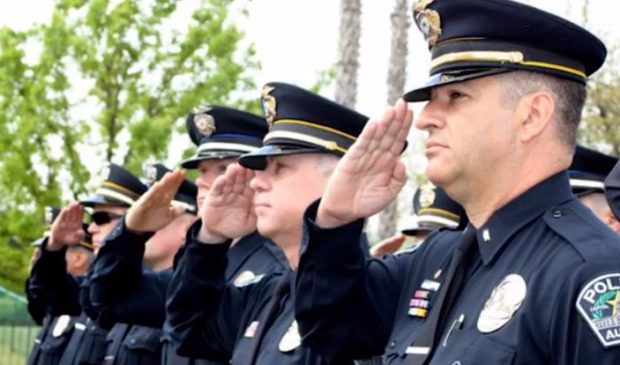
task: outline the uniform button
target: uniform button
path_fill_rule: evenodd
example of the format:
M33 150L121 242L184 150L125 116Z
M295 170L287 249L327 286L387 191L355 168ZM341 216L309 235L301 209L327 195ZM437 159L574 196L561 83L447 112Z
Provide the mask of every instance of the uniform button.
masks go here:
M461 365L461 362L457 360L458 361L455 361L451 364L454 365Z
M137 343L136 342L136 340L135 339L131 339L130 343L133 344Z
M396 341L391 341L389 346L391 347L389 348L394 348L396 345Z
M556 209L553 213L553 218L558 219L562 217L563 215L563 213L561 209Z

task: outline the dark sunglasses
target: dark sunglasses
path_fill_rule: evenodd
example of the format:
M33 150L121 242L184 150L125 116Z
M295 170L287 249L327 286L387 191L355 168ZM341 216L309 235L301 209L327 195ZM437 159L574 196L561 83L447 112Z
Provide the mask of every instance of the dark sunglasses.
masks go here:
M121 218L123 216L117 214L106 212L100 211L91 214L91 222L92 222L99 226L104 225L112 221L113 220Z

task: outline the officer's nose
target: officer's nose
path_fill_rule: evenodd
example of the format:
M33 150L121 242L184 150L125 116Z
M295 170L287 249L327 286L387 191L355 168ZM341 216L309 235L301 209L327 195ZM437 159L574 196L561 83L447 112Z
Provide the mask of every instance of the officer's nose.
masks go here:
M431 99L424 107L417 117L415 121L415 125L417 129L428 131L439 128L443 125L443 112L439 109L438 102Z
M268 190L269 186L268 182L266 178L266 172L264 171L256 170L254 176L250 181L249 186L254 192L259 192L263 191Z

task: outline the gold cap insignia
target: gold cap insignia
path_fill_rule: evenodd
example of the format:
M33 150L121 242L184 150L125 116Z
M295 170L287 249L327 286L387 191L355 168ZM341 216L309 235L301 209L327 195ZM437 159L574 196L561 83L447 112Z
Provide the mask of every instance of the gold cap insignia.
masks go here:
M418 27L424 36L430 48L434 47L442 33L441 24L441 20L438 12L427 8L434 0L421 0L416 3L413 6L414 19Z
M271 86L267 85L262 88L261 94L261 102L264 113L270 128L274 121L276 114L276 104L277 106L276 100L274 96L269 94L276 89Z
M105 181L110 179L111 168L109 164L102 168L102 170L100 174L100 177L102 181Z
M194 108L193 112L194 114L193 121L196 128L200 133L207 137L214 133L216 130L215 120L211 114L207 113L212 109L208 107L200 107L198 108Z

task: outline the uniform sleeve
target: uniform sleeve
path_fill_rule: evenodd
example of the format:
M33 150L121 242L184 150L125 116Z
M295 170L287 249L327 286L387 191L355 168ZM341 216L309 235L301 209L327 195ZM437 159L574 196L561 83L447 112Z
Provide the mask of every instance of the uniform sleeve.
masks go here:
M32 269L31 274L27 282L27 293L29 300L33 301L39 309L45 308L45 313L54 316L58 316L63 314L78 315L82 311L79 302L79 284L76 278L75 278L66 271L66 265L65 256L66 248L58 251L48 251L46 248L48 239L46 238L43 243L41 253L41 257L37 260Z
M228 361L232 354L241 323L241 319L250 290L226 285L225 273L229 244L210 245L201 243L195 240L202 221L197 221L188 231L185 248L177 262L167 294L166 315L174 337L180 339L179 355L209 359L219 361Z
M552 363L571 365L594 363L602 365L620 364L620 262L617 256L603 261L598 261L596 265L586 263L577 268L573 268L558 284L562 286L561 297L557 299L555 313L550 325L550 337Z
M142 263L146 242L153 234L136 234L127 229L123 218L105 239L89 272L89 299L94 311L98 313L110 312L109 307L120 301L124 300L139 284L142 273Z
M389 255L383 260L367 260L360 244L360 237L363 227L363 220L333 229L322 229L314 224L318 202L314 202L308 209L304 218L304 231L302 241L302 254L300 260L296 285L296 316L304 344L327 359L335 359L341 357L363 358L382 354L390 335L395 315L396 304L402 284L398 258Z

